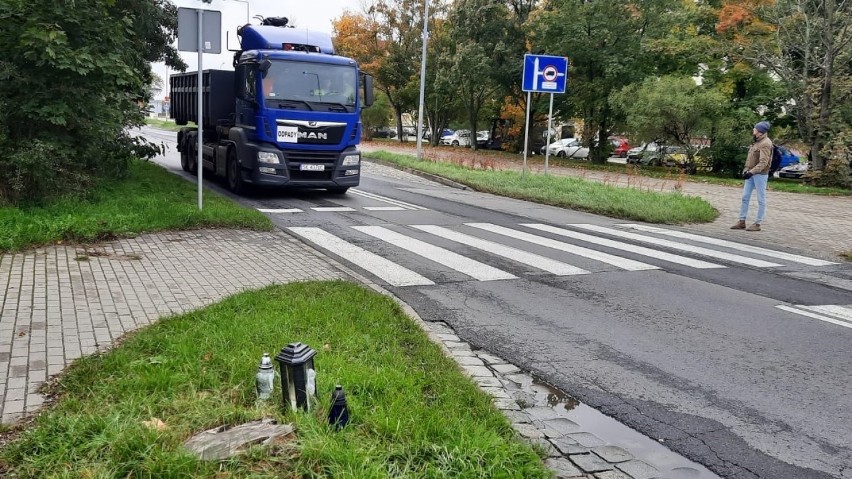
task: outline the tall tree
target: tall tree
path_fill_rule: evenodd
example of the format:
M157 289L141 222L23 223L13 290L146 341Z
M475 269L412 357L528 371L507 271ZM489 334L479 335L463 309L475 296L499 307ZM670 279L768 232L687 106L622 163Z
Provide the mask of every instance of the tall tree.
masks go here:
M629 3L618 0L551 0L531 16L528 26L534 50L543 50L550 54L569 56L569 94L560 99L559 110L564 117L582 116L584 126L583 139L591 148L593 161L605 161L607 140L613 126L615 112L610 103L610 95L628 84L639 81L654 70L655 60L648 45L668 32L671 25L671 13L677 11L683 4L674 0L637 0Z
M811 156L815 170L824 168L826 159L821 151L834 130L833 119L835 115L834 87L838 74L838 59L849 56L852 43L852 0L779 0L773 3L762 0L729 1L720 13L719 30L727 34L736 47L731 53L750 61L754 66L770 71L785 84L792 100L789 109L796 118L800 135L811 147Z
M519 33L513 26L508 8L504 1L496 0L456 0L449 15L450 33L453 47L452 64L449 76L455 84L465 110L472 137L476 134L479 116L484 106L494 98L501 98L508 87L520 74L520 61L523 45L516 41ZM476 144L472 141L472 147L476 149Z

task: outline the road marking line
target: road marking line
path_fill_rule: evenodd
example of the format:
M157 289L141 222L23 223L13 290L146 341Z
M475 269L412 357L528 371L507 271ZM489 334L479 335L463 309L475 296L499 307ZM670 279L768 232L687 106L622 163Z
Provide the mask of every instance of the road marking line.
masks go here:
M258 208L258 211L264 213L300 213L304 211L298 208L278 209L264 209Z
M852 308L848 307L833 305L818 305L816 306L799 306L802 308L811 310L823 314L835 317L840 320L852 323Z
M516 276L483 263L471 259L448 250L417 239L406 236L389 229L379 226L353 226L354 229L416 254L425 258L453 269L481 281L512 279L518 278Z
M633 233L618 230L591 224L569 224L569 226L623 238L678 250L690 252L701 255L757 267L765 268L770 267L778 267L782 265L761 260L705 248Z
M393 206L389 207L363 207L363 209L370 211L405 211L406 209L407 208L396 206Z
M784 305L776 305L776 308L793 313L805 316L852 329L852 322L847 322L826 316L819 314L810 311ZM805 306L799 306L802 307L808 308Z
M290 227L289 230L298 235L366 270L394 286L409 286L434 285L432 281L402 266L392 262L384 258L345 241L319 228L309 227Z
M635 224L622 224L622 226L641 231L649 232L711 244L737 250L776 258L809 265L814 266L824 266L837 264L837 263L803 256L774 250L769 250L762 248L735 242L685 232L670 230L650 226Z
M700 269L704 269L725 268L725 266L713 263L655 250L641 246L620 242L552 226L541 224L521 224L523 226L539 230L604 246L658 259L669 262Z
M570 244L508 228L488 223L468 223L465 225L517 239L558 250L606 263L628 271L638 271L660 269L652 265L605 253Z
M318 212L349 212L356 211L354 208L348 207L312 207L311 209Z
M409 203L399 200L387 197L373 193L366 192L361 190L352 190L351 193L357 195L364 197L391 204L396 206L400 206L407 209L414 210L428 210L428 208L423 207Z
M587 274L590 272L583 269L538 255L490 241L484 240L468 235L456 232L443 227L432 225L412 225L412 227L443 238L460 243L537 268L561 276L570 275Z

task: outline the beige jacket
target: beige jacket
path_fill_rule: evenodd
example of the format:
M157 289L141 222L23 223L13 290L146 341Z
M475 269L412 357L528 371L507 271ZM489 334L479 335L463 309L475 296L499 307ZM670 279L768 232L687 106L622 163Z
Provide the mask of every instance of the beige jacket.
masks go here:
M768 174L771 167L773 144L767 135L760 140L753 143L749 149L745 167L745 171L751 172L753 174Z

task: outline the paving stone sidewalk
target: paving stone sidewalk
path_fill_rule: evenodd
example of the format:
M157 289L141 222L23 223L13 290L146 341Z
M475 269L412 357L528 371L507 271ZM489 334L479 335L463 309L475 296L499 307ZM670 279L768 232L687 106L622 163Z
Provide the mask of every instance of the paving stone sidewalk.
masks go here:
M680 191L684 194L698 196L706 200L720 212L719 217L712 223L683 226L686 230L723 237L735 241L760 241L776 246L785 246L803 251L812 256L837 261L840 253L852 251L852 196L836 197L768 191L767 196L767 214L761 232L730 231L729 227L737 221L741 202L742 188L697 182L650 178L626 174L550 166L549 174L579 177L604 183L621 186L630 186L647 190L667 192ZM361 149L366 152L383 150L406 154L414 154L413 147L381 143L363 143ZM493 162L496 168L521 171L522 157L515 161L503 157ZM542 174L541 157L535 157L529 171ZM753 196L748 220L753 220L757 210L756 196Z
M185 312L213 303L239 291L292 281L340 279L347 277L312 249L287 234L230 230L200 230L180 233L153 234L92 246L53 246L20 253L0 255L0 416L1 423L13 423L42 406L44 399L37 391L45 381L81 357L108 348L125 333L150 324L162 317Z

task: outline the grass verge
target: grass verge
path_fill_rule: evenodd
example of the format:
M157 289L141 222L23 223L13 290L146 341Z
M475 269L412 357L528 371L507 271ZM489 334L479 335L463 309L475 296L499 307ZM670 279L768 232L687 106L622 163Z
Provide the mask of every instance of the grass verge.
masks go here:
M170 131L178 132L183 126L176 125L173 120L166 119L150 118L146 118L145 123L150 126Z
M551 478L533 449L515 439L513 430L504 416L492 406L490 399L458 371L457 367L391 299L348 282L315 282L289 284L236 295L218 304L185 315L169 318L129 336L119 347L107 353L78 360L54 387L58 399L0 452L0 467L13 477L290 477L378 478L383 477L432 478ZM315 358L319 404L315 411L281 414L279 378L271 402L254 404L254 376L259 357L292 341L301 341L320 350ZM292 440L267 448L253 447L246 456L221 463L200 461L182 451L182 442L197 432L222 425L233 425L269 416L297 426ZM344 385L352 418L349 426L337 433L327 427L328 401L335 384ZM142 424L154 418L163 422L159 430Z
M272 230L271 222L259 212L245 208L208 190L205 196L204 210L198 212L195 186L153 163L137 161L131 163L128 179L100 184L86 200L68 199L37 207L0 207L0 252L17 250L59 241L86 242L130 236L146 232L203 227L229 227L262 230Z
M581 210L612 217L654 223L677 224L711 222L719 215L709 203L698 197L685 196L679 193L664 193L612 186L570 177L534 175L521 176L519 172L505 171L475 170L449 163L418 161L410 156L379 151L365 154L365 156L393 163L397 165L441 176L472 187L477 190L544 204Z

